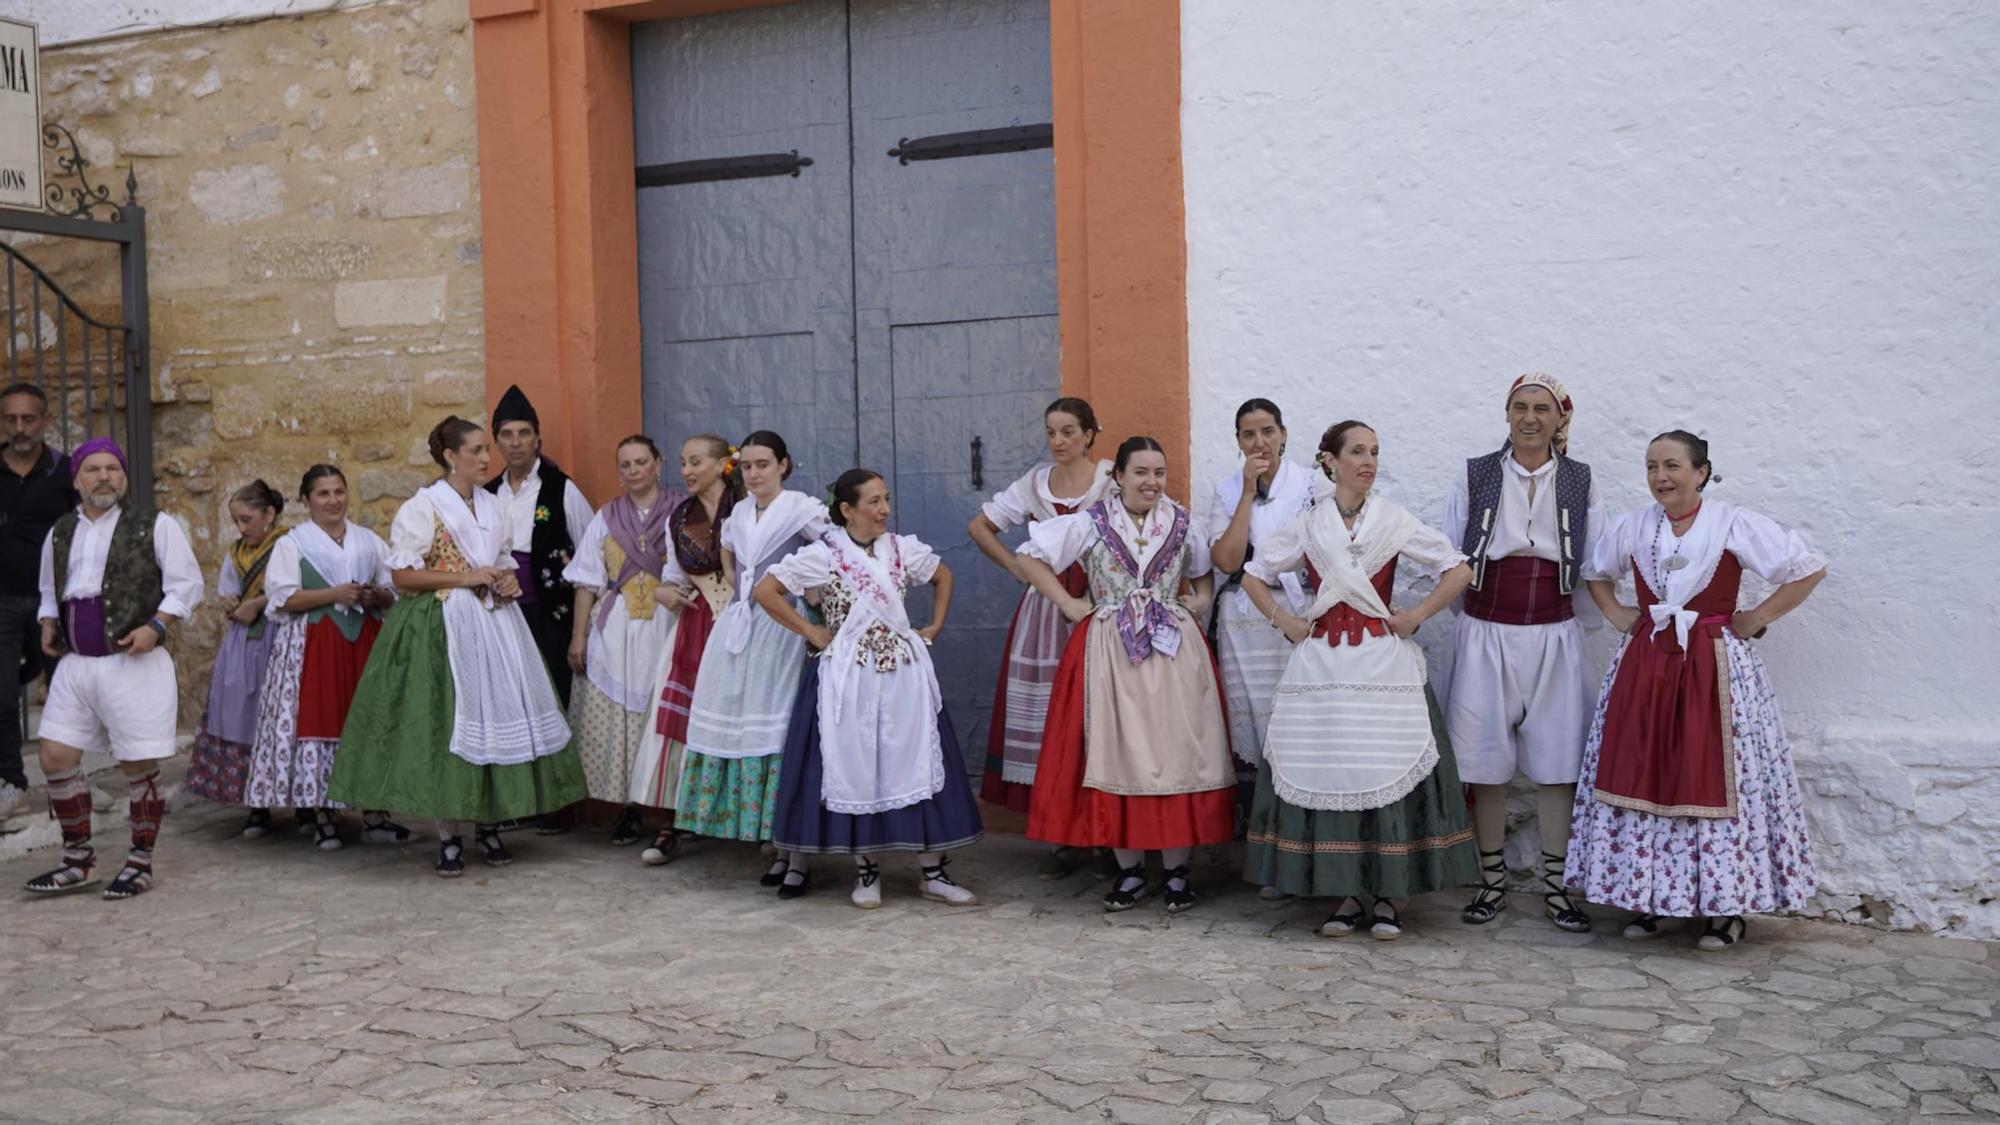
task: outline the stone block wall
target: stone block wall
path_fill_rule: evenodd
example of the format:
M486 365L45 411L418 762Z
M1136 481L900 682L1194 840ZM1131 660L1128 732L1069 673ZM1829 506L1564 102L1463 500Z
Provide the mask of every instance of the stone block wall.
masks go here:
M44 117L73 129L100 182L121 182L129 164L148 214L157 503L185 522L212 586L223 548L233 536L225 499L238 486L260 476L290 495L307 464L330 460L348 470L357 521L384 531L398 503L434 477L423 438L445 413L483 413L482 284L470 34L465 0L393 0L370 6L215 27L165 31L43 52ZM78 244L18 238L13 241L93 309L117 308L116 260ZM196 722L221 619L211 604L183 632L176 654L182 671L184 724Z

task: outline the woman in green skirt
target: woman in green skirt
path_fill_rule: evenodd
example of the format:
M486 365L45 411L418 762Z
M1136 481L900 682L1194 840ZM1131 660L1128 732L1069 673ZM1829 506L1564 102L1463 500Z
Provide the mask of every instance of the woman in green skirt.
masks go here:
M1245 879L1286 893L1337 900L1318 933L1332 938L1367 928L1377 940L1392 940L1403 932L1395 900L1465 884L1478 877L1473 835L1447 735L1429 688L1424 653L1411 638L1421 624L1458 596L1472 579L1464 557L1443 535L1387 499L1370 497L1380 449L1375 432L1360 422L1346 421L1329 428L1319 446L1318 465L1328 481L1307 511L1260 547L1245 571L1244 588L1259 611L1295 645L1277 689L1249 820ZM1270 586L1304 562L1319 592L1304 618L1276 602ZM1438 580L1432 593L1411 610L1389 606L1399 558Z
M405 502L392 523L388 564L401 597L391 610L354 695L333 765L331 798L352 807L389 809L439 820L438 876L463 875L463 832L472 823L487 864L500 867L513 859L495 824L562 808L587 796L584 779L559 702L517 602L521 592L514 568L504 564L505 510L478 485L487 477L490 443L483 428L453 415L430 433L429 450L446 475Z

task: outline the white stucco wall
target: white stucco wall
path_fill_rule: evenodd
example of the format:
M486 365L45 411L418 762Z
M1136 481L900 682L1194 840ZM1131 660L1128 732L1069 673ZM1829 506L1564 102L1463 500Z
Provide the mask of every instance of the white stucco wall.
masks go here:
M169 29L281 16L297 16L337 9L365 6L378 0L0 0L0 16L39 24L41 43L44 48Z
M2000 589L1992 565L2000 540L1993 474L2000 461L2000 354L1993 310L2000 291L2000 10L1968 0L1749 5L1723 0L1574 4L1319 0L1183 0L1184 131L1196 495L1235 466L1230 415L1248 392L1272 396L1289 414L1295 458L1305 460L1327 423L1353 415L1377 425L1385 447L1382 488L1434 521L1464 458L1499 446L1504 385L1523 370L1563 376L1578 404L1571 452L1595 465L1614 509L1645 504L1641 454L1652 433L1682 425L1711 438L1724 496L1801 528L1831 560L1832 577L1761 645L1777 681L1811 812L1827 913L1971 935L2000 937ZM1435 647L1449 622L1425 628Z

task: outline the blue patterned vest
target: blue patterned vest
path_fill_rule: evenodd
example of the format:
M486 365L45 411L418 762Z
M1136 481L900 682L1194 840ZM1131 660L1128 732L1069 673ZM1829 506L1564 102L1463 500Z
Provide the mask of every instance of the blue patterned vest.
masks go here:
M1559 456L1554 474L1560 553L1560 591L1567 595L1575 590L1580 570L1579 551L1588 541L1588 516L1592 477L1589 464ZM1510 445L1505 445L1497 452L1467 460L1468 509L1461 550L1467 557L1474 571L1473 588L1481 588L1485 578L1486 554L1502 493L1505 470L1501 460L1509 455Z

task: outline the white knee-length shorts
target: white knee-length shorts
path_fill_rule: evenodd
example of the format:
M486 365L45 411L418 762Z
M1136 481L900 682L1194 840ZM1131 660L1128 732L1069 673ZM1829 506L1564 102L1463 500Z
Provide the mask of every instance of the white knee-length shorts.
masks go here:
M1519 772L1538 784L1575 784L1579 778L1584 744L1595 703L1582 629L1576 620L1539 625L1506 625L1461 615L1456 624L1452 668L1445 706L1446 724L1462 781L1469 784L1505 784Z
M39 726L39 738L90 752L108 751L120 762L170 758L175 754L178 710L177 682L172 656L163 648L156 648L140 656L119 654L99 657L65 655L57 664Z

